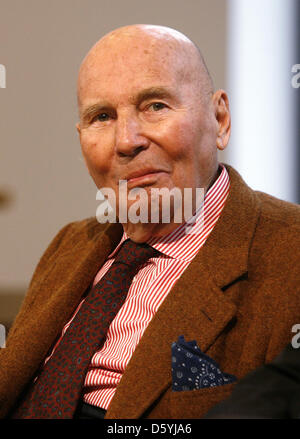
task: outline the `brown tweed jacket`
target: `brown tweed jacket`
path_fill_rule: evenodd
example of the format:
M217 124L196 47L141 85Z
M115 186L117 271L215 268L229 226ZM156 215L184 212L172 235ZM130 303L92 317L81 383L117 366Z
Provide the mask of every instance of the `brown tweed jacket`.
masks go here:
M231 183L230 195L219 220L204 246L178 281L163 303L147 328L128 365L106 415L107 418L200 418L215 404L228 396L235 384L231 384L199 390L177 392L171 391L171 343L183 334L186 341L195 340L203 351L217 361L224 372L236 375L238 379L266 362L270 362L290 341L293 335L291 331L293 325L300 322L299 249L300 207L249 189L234 169L228 167ZM78 304L83 293L89 286L100 267L121 238L122 229L120 225L100 225L94 218L70 224L63 228L51 243L38 264L22 307L8 336L6 348L0 350L0 415L4 418L24 387L31 379Z

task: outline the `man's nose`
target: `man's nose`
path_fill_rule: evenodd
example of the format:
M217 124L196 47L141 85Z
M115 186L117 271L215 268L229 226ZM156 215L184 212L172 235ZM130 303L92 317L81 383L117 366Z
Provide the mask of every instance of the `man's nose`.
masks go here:
M150 141L147 137L142 130L142 124L137 115L132 114L121 115L117 118L115 137L115 145L117 152L121 155L135 155L142 150L148 148Z

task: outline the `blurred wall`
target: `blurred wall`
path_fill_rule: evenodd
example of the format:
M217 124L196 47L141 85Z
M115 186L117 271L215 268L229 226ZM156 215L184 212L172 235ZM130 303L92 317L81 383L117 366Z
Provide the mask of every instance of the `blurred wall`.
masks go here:
M104 0L0 0L0 63L6 67L6 89L0 88L0 191L5 202L0 210L0 323L5 324L13 318L39 258L54 235L67 222L94 215L97 207L95 187L84 167L75 126L77 120L76 97L76 82L78 68L85 54L100 37L109 31L123 25L135 23L150 23L173 27L186 34L201 48L217 88L225 88L226 54L226 0L154 0L150 2L141 0L117 0L113 2Z
M287 201L296 202L300 201L298 176L299 172L298 154L299 148L299 116L297 110L300 93L300 78L296 81L295 67L300 66L299 50L300 42L298 35L299 29L299 20L298 16L299 0L245 0L227 0L228 23L227 44L228 50L227 63L227 85L231 103L232 128L230 146L228 150L230 163L237 168L251 188L263 191Z

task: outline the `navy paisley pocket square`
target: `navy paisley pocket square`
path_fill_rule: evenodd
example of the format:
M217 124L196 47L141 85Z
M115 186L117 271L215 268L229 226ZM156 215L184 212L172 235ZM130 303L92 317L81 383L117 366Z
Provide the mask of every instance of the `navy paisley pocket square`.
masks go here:
M217 363L211 358L203 353L197 345L196 341L185 342L183 335L178 337L178 341L172 343L172 391L183 391L199 389L218 386L235 382L237 380L235 376L221 371Z

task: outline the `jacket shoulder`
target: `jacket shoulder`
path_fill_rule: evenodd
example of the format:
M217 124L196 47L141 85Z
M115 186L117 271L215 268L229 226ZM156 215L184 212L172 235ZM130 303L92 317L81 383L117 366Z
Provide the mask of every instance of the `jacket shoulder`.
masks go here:
M271 281L278 288L272 288L273 294L278 290L280 284L282 291L299 291L298 282L300 274L299 264L300 232L300 207L295 204L280 200L270 195L259 192L255 192L260 202L260 214L250 248L249 268L253 276L254 272L258 278Z
M278 199L270 195L260 192L255 192L260 204L260 213L255 234L256 241L261 250L261 251L268 252L272 251L279 256L283 254L286 255L288 260L294 259L299 254L300 236L300 206L295 204Z
M270 195L260 192L255 192L260 202L260 214L255 236L259 238L260 243L262 244L266 251L271 251L273 248L274 253L279 256L282 255L286 256L289 261L293 260L298 255L299 257L300 233L300 206L295 204L278 199Z
M95 217L91 217L83 220L76 221L69 223L59 230L59 231L50 243L40 259L39 264L44 260L47 260L53 256L58 250L63 253L65 252L72 251L73 247L80 242L85 243L98 237L100 233L106 229L107 225L99 223Z
M255 191L256 196L257 196L261 206L261 212L262 218L273 222L283 226L291 226L299 228L300 224L300 205L296 204L282 200L268 194L259 191Z

